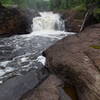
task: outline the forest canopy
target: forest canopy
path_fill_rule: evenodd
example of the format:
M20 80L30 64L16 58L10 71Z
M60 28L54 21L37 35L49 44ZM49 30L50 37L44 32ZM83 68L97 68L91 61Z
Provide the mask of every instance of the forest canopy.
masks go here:
M90 4L96 3L96 4L100 5L100 0L50 0L51 4L51 8L59 9L63 9L72 8L80 5L87 6Z
M42 10L43 9L49 9L49 7L50 5L48 0L0 0L1 3L5 6L17 5L18 6L22 8L30 8Z
M18 5L19 7L26 8L33 8L39 10L37 9L41 10L45 9L46 10L61 9L67 9L77 7L81 6L79 7L86 7L90 4L96 3L99 7L100 5L100 0L0 0L0 2L6 6L13 5Z

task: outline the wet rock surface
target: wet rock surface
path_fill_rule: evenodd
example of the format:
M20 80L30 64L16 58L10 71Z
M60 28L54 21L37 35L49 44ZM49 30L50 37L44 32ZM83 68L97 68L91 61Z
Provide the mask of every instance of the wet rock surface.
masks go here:
M40 86L32 91L29 92L24 95L20 100L71 100L71 98L66 94L65 93L61 87L62 83L62 81L54 75L50 75Z
M63 39L59 41L54 45L49 48L45 51L44 50L43 55L47 58L47 62L46 66L48 67L51 72L53 72L61 79L66 83L67 83L75 87L77 87L76 88L78 92L79 100L99 100L100 98L100 62L100 51L99 46L100 48L100 24L96 24L98 25L93 25L85 29L82 33L66 37Z
M10 79L4 83L5 84L0 85L0 100L19 100L22 96L23 94L32 89L36 87L37 87L37 84L38 86L41 82L42 81L48 76L48 72L45 68L41 68L37 70L32 70L26 74L25 75L21 75Z

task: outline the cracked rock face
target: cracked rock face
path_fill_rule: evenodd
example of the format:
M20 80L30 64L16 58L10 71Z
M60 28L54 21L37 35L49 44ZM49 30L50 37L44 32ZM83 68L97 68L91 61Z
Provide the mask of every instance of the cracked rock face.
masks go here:
M85 31L79 34L66 37L63 39L59 41L54 45L49 48L45 51L43 53L44 57L45 55L47 59L47 67L53 72L60 77L63 81L68 83L76 87L77 91L78 89L79 100L99 100L100 98L100 61L100 24L96 25L93 25L84 30Z

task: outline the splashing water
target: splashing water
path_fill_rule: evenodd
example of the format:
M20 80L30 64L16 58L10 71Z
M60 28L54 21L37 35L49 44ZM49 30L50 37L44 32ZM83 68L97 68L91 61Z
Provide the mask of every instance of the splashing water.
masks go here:
M41 17L37 17L33 19L33 31L37 31L50 30L64 30L64 22L60 19L60 15L58 14L53 14L52 12L46 13L48 12L42 12L44 13L40 13Z
M65 32L65 27L64 22L61 18L59 14L56 14L52 12L43 12L39 14L41 15L41 16L33 18L33 23L32 27L33 31L31 34L27 35L25 35L25 37L40 36L44 37L48 37L53 39L57 38L58 39L64 38L63 37L68 35L69 34L75 34L70 32Z
M46 60L41 54L44 50L53 44L58 40L61 39L69 34L73 34L75 33L65 32L64 31L64 21L62 20L61 19L59 14L55 14L51 12L44 12L40 13L41 16L33 18L33 24L32 26L33 32L29 33L31 34L23 35L18 35L9 37L1 38L0 39L0 83L2 83L2 80L6 80L8 78L13 76L14 75L19 75L23 73L21 72L26 72L30 70L31 69L36 69L43 66L45 64L45 60Z

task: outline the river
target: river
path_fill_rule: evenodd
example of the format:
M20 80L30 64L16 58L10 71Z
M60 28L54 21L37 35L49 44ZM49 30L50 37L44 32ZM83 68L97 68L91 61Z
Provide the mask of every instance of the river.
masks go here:
M65 32L64 29L64 21L61 19L59 14L55 14L52 12L40 12L40 14L41 16L33 18L32 30L34 30L29 34L21 35L17 35L8 37L0 38L0 82L1 84L9 78L14 76L23 74L24 73L30 71L28 70L37 69L41 66L44 66L46 60L41 54L43 51L44 50L55 43L57 41L68 35L73 34L75 34L70 32Z

